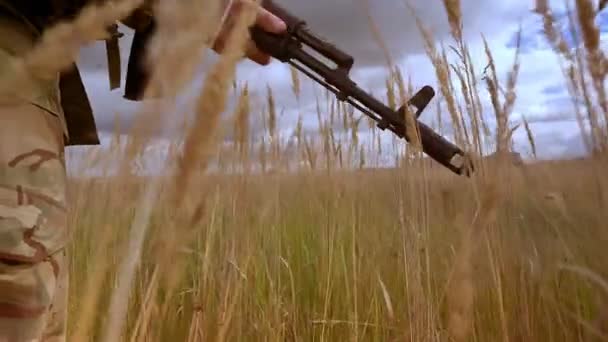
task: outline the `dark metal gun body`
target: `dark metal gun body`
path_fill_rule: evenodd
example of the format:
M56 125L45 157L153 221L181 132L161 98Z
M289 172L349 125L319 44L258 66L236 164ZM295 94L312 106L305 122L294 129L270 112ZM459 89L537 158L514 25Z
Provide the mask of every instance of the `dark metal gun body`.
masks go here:
M461 175L470 175L472 167L464 151L435 132L429 127L416 120L436 93L430 86L423 87L399 110L395 111L363 90L348 76L354 61L352 57L310 32L304 21L294 16L270 0L262 0L262 6L285 21L288 28L287 33L278 35L266 32L256 27L251 28L252 38L259 48L282 62L289 63L302 72L334 93L340 101L346 101L376 121L379 128L388 129L408 142L412 142L412 138L406 133L405 116L405 106L412 105L416 107L415 122L423 152L455 173ZM329 66L316 57L304 50L303 46L307 46L336 64L335 69Z

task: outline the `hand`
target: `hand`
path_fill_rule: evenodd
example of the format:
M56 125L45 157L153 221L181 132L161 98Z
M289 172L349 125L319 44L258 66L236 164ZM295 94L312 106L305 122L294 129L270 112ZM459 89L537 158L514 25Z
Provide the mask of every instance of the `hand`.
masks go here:
M233 0L230 3L226 19L216 40L213 45L213 50L219 53L221 53L225 46L229 33L233 29L235 20L244 5L245 2L252 3L252 0ZM279 34L285 32L287 28L285 22L270 12L260 6L257 6L258 13L256 15L255 25L268 32ZM271 60L271 56L263 52L256 47L251 39L248 43L246 50L246 57L260 65L268 65Z

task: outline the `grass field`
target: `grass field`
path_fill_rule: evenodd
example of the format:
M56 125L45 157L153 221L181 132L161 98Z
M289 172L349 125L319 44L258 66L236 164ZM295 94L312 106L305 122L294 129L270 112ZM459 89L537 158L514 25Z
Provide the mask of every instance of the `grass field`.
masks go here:
M500 187L505 178L483 184L452 180L419 182L400 170L235 179L224 179L197 187L207 200L200 219L176 218L164 200L155 205L148 239L141 258L142 268L132 286L132 302L127 313L129 335L152 340L210 340L218 337L228 340L376 340L446 341L450 335L466 341L588 341L605 309L605 286L594 277L606 277L607 264L603 257L606 241L604 199L606 187L601 164L578 162L535 166L508 174L510 187ZM80 216L72 221L75 231L73 278L73 317L86 317L75 325L92 324L95 332L104 326L109 298L131 222L139 190L103 183L83 185L75 198ZM181 244L170 257L164 244L175 237ZM99 294L99 302L84 315L79 315L95 294Z
M70 335L73 340L194 341L596 341L608 339L608 270L605 248L608 242L608 189L605 120L608 116L604 83L608 61L599 53L591 1L577 0L571 23L579 25L585 49L570 50L557 40L550 12L538 1L539 14L545 18L545 32L564 64L564 76L572 96L584 104L576 113L593 125L588 141L595 152L587 159L532 162L516 167L506 159L481 160L473 178L456 177L428 160L421 161L414 145L399 142L381 153L395 156L396 167L374 168L374 159L380 152L375 136L391 134L370 127L347 107L321 102L319 136L305 135L296 127L290 144L275 137L275 99L270 95L261 116L249 109L246 87L231 88L235 65L241 57L244 25L208 75L202 90L192 102L195 115L167 160L168 176L144 178L132 174L129 165L142 152L157 128L155 117L172 106L146 108L124 149L114 148L92 157L100 168L104 160L125 158L115 176L91 178L74 177L70 190L72 204L70 222L73 232L71 276ZM451 23L454 50L437 50L433 37L421 26L429 58L436 69L439 110L449 112L457 143L475 154L490 149L508 153L513 129L507 124L516 98L518 62L516 56L506 84L499 84L491 52L487 50L488 76L481 80L483 65L473 65L462 35L458 0L445 0L446 19ZM213 30L213 20L193 20L191 4L173 4L161 11L155 46L155 73L150 92L163 89L170 101L187 79L200 57L192 53L192 46L200 46ZM38 59L54 40L74 48L59 51L74 54L82 35L127 12L140 2L128 0L119 8L99 8L68 29L48 33L48 43L29 62L47 69L62 68L61 59ZM386 100L397 104L412 94L403 74L388 70ZM239 96L239 104L230 119L234 145L218 147L224 127L220 115L229 96ZM267 123L262 143L250 134L250 123L261 118ZM371 143L360 143L357 134L370 129ZM490 96L492 108L482 108L480 99ZM531 148L535 146L533 133L524 121ZM210 164L219 165L219 172L205 173ZM294 76L294 96L298 96L299 78ZM447 55L459 55L450 67ZM180 42L169 37L180 29ZM343 127L341 136L334 128Z

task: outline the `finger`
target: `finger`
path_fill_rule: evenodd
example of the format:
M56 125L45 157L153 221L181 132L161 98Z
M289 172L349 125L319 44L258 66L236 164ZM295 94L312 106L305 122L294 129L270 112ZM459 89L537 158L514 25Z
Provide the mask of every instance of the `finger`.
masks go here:
M273 33L283 33L287 29L286 24L283 20L276 16L272 13L261 6L257 6L256 25L260 26L264 30ZM229 17L233 17L242 10L246 3L253 5L255 1L251 0L235 0L231 5L229 11Z
M273 33L282 33L287 29L286 24L284 21L269 11L257 4L256 25L257 25L264 30ZM255 5L254 0L236 0L232 2L228 10L228 20L232 19L232 22L243 9L247 5Z
M258 14L256 20L256 24L262 29L271 33L279 34L284 32L287 28L286 23L281 19L262 7L259 7Z
M221 28L218 36L214 42L212 47L215 51L220 53L224 50L227 36L234 28L235 24L239 17L239 15L246 3L254 3L250 0L237 0L232 2L228 11L229 13ZM279 34L283 32L287 29L286 25L282 20L265 9L258 6L255 24L263 30L273 33ZM248 41L246 48L246 57L261 65L268 65L271 61L271 56L259 50L252 41Z

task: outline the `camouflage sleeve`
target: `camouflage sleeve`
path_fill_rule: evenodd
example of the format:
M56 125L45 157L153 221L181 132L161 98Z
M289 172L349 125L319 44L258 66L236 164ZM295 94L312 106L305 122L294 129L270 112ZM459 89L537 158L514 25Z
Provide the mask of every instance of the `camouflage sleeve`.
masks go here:
M66 172L64 158L64 137L67 133L59 98L59 77L51 82L40 82L32 87L12 90L10 95L0 93L0 341L41 340L65 341L65 322L67 287L67 273L65 247L68 241L66 206ZM0 83L12 78L11 61L29 50L34 42L35 34L22 22L5 15L0 15Z

